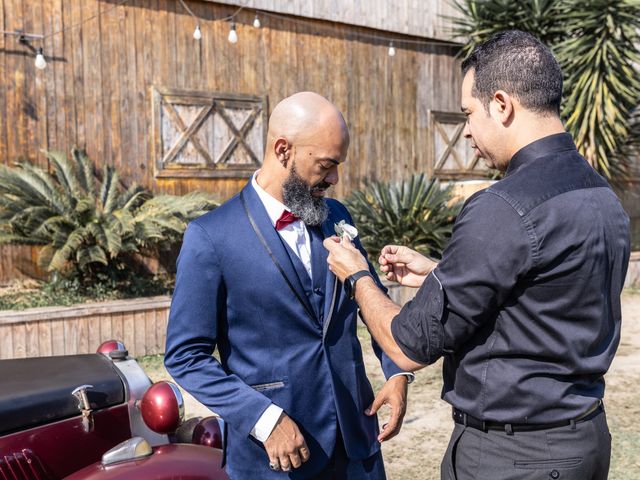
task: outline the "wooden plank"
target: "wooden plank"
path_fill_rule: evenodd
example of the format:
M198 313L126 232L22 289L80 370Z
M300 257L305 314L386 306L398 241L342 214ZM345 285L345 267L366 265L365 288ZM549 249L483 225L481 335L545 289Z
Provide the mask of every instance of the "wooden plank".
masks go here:
M111 315L107 314L102 314L98 316L99 331L99 335L98 344L102 343L109 340L115 339L112 333L112 319Z
M52 322L44 320L44 321L37 322L38 334L38 343L39 347L38 356L49 356L53 355L52 334Z
M0 89L0 161L2 165L8 163L7 138L7 128L9 124L7 114L7 97L10 93L9 89L5 87ZM6 65L7 50L9 43L12 39L5 35L0 35L0 79L8 79L10 74ZM3 21L3 25L6 26L6 19L7 13L5 9L4 2L0 1L0 17ZM2 354L0 351L0 359ZM0 249L0 254L2 253Z
M12 325L12 331L13 353L13 358L26 358L27 354L26 341L26 331L25 324L23 323L21 324L16 324Z
M145 340L146 342L145 319L145 312L135 312L132 314L133 320L134 334L135 356L138 357L142 356L146 354L146 347Z
M60 320L50 320L51 331L52 355L63 355L66 353L65 348L65 334L64 330L65 324L65 320L60 319Z
M136 19L135 12L137 8L135 4L129 5L125 4L119 7L122 36L119 40L121 84L120 115L121 146L120 159L121 165L128 167L129 178L143 185L149 185L147 170L154 170L150 163L151 157L146 157L145 143L138 140L140 135L139 127L140 117L145 115L145 111L138 108L138 97L145 95L138 89L137 80Z
M96 129L95 134L98 135L98 128L102 134L97 138L102 140L101 145L95 145L96 151L101 153L101 161L105 164L112 166L119 164L120 132L121 127L119 106L120 98L120 78L119 59L124 56L118 41L122 38L122 32L120 32L115 10L111 8L105 13L87 23L100 37L93 40L99 47L95 52L100 56L96 58L95 70L101 72L100 76L95 78L96 83L91 93L96 98L95 102L101 106L101 112L95 112L97 122L92 122ZM101 8L101 2L97 4L97 9Z
M88 324L88 352L95 352L96 350L102 342L101 331L101 325L102 315L97 315L88 317L87 316Z
M137 347L135 339L135 329L134 312L126 312L122 314L122 325L123 341L127 348L129 352L133 357L137 356Z
M28 157L43 167L47 167L48 161L42 151L48 149L49 139L49 133L55 137L55 119L49 114L48 101L49 93L53 92L52 99L55 95L55 86L52 68L52 59L50 58L47 65L49 69L40 70L34 67L35 74L33 95L33 103L36 110L29 127L33 132L33 142L30 146L33 151ZM49 0L40 0L34 3L28 9L32 18L32 26L30 31L43 32L49 31L49 28L45 28L44 21L51 18L51 5ZM39 44L44 48L48 48L51 53L51 42L49 38Z
M144 322L145 327L144 331L145 339L145 350L144 354L147 355L160 353L160 351L157 339L156 324L156 310L149 310L144 312L145 319Z
M159 353L164 353L165 349L167 328L168 323L169 311L167 308L162 310L158 310L156 314L156 325L157 339L159 347Z
M47 97L48 101L48 115L50 119L51 126L49 130L48 148L68 152L69 148L67 137L67 118L69 114L65 107L66 97L65 72L67 63L64 50L66 34L56 34L49 37L47 44L47 51L53 56L49 62L51 66L52 78L48 85ZM52 0L51 5L49 32L53 33L63 30L64 21L63 16L64 2L60 0Z
M0 325L0 360L14 358L13 337L13 325Z
M88 353L92 351L92 347L89 343L89 317L85 316L78 318L77 323L78 332L77 337L77 353L83 354ZM94 348L93 349L97 348L97 344Z
M73 318L65 320L63 328L64 332L64 355L71 355L79 353L78 350L79 330L78 325L78 318Z
M123 314L121 313L116 313L111 316L111 328L112 334L111 338L119 341L124 343L127 348L130 346L125 343L124 327Z
M88 21L80 26L83 56L82 67L84 82L84 92L85 122L86 134L85 141L87 153L92 160L104 159L103 141L104 133L102 95L100 95L102 84L102 74L103 62L107 62L102 55L102 41L101 18L98 14L101 6L100 0L88 0L80 2L82 19ZM111 67L105 64L105 70Z
M69 49L65 47L65 51L70 59L71 70L64 73L70 81L65 83L65 89L68 85L67 96L75 108L71 111L75 113L71 127L75 132L75 144L81 148L85 148L87 135L86 121L87 117L85 99L90 94L91 88L85 81L84 56L91 58L85 50L83 39L84 28L72 28L63 35L70 37ZM68 7L68 15L65 15L65 25L71 26L80 24L83 20L82 9L82 2L75 1L67 3Z
M16 37L6 40L13 54L3 54L6 65L7 80L3 85L6 89L6 118L11 120L7 127L6 162L10 165L18 160L18 156L25 155L25 147L27 142L26 125L26 120L23 107L25 99L30 100L26 93L25 82L25 73L27 66L28 50L17 42ZM5 10L4 29L7 31L24 30L23 5L21 0L4 0Z
M41 356L39 349L39 337L38 322L29 322L24 324L25 336L25 347L26 357L31 358Z

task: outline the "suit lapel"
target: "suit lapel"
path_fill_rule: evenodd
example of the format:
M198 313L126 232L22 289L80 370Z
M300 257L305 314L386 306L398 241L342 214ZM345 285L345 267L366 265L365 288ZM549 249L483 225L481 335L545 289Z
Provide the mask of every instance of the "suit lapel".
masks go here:
M333 316L333 312L338 295L339 283L336 276L326 267L326 273L324 307L323 337L326 335L328 328ZM322 224L322 232L324 239L335 235L334 224L340 221L333 217L333 212L330 208L328 219ZM324 248L322 248L322 254L321 258L325 265L328 257L328 251Z
M293 288L298 294L299 299L310 312L315 312L308 299L305 291L295 268L280 236L272 224L264 206L257 193L249 181L242 191L246 200L247 207L256 225L274 256L282 268L286 277ZM265 248L265 255L269 262L273 261Z

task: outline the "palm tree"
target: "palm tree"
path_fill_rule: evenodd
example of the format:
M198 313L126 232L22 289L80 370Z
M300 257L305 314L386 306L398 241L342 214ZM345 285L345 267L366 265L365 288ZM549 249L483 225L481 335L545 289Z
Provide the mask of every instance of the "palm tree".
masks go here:
M84 151L73 148L70 161L62 152L46 152L54 169L54 174L28 163L21 163L16 167L0 166L0 244L41 245L38 260L39 266L48 272L67 278L75 278L90 283L126 278L145 271L143 257L148 256L158 257L179 242L188 221L215 207L217 203L207 196L195 193L181 197L162 195L154 198L150 192L134 184L127 188L122 185L118 173L106 165L99 175Z
M637 70L640 60L638 49L640 42L640 0L524 0L516 2L505 0L454 0L455 5L464 18L453 19L455 36L469 38L462 54L467 54L473 47L499 31L510 29L518 29L529 32L538 37L553 50L564 72L564 98L562 116L568 131L572 134L579 150L592 165L608 178L622 182L629 173L629 163L624 146L629 142L631 113L640 101L640 76Z

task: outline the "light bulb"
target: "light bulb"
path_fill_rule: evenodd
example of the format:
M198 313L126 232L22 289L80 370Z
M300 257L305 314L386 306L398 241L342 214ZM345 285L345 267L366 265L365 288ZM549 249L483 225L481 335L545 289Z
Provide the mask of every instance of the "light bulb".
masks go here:
M253 22L253 27L255 28L259 28L261 27L261 23L259 18L257 14L256 15Z
M388 55L392 57L396 55L396 50L392 42L389 43Z
M37 51L36 59L35 60L35 64L36 68L40 69L44 69L45 68L47 63L43 54L43 50L44 49L40 48Z
M193 33L193 37L195 40L199 40L203 37L202 36L201 30L199 25L197 25Z
M228 40L229 42L234 44L238 42L238 36L236 30L236 26L234 22L233 24L231 24L230 30L228 36Z

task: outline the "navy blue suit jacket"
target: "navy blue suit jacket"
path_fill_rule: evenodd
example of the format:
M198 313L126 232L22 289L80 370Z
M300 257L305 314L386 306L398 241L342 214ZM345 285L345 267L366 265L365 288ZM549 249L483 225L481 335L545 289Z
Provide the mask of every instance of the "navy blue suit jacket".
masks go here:
M332 454L339 424L348 456L354 460L364 459L379 451L377 419L364 414L374 397L363 363L361 347L356 335L357 305L345 295L343 286L328 269L323 239L334 234L334 224L342 220L353 223L347 209L336 200L328 199L329 217L322 227L310 228L313 279L309 278L301 262L280 237L250 182L242 192L215 210L191 222L186 231L178 262L177 276L168 325L165 365L175 380L201 402L220 415L229 427L227 439L227 468L231 478L282 478L282 474L268 471L268 458L262 444L250 436L250 431L271 402L281 407L299 426L310 449L311 459L291 474L291 478L308 478L324 466ZM294 294L252 227L241 197L256 225L299 297ZM374 345L386 377L402 371ZM217 344L220 355L219 362L211 355Z

